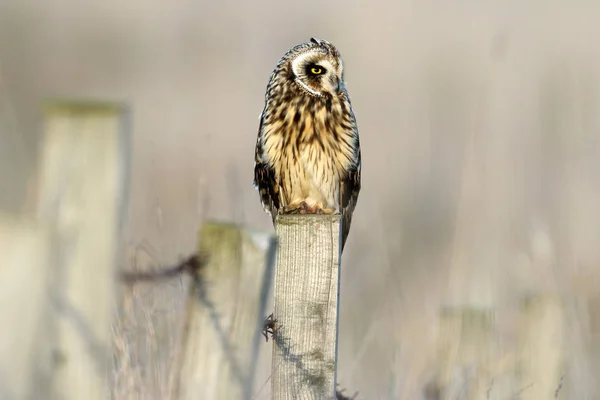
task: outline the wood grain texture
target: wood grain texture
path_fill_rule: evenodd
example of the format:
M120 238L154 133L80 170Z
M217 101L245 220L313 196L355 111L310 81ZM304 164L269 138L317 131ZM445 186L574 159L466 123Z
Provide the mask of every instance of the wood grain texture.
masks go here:
M47 343L41 351L40 375L50 377L48 385L38 384L39 398L82 399L108 399L107 374L111 367L110 331L111 317L116 298L115 282L120 231L126 203L126 184L128 173L128 132L124 131L125 111L121 106L107 103L73 102L50 102L44 108L44 133L40 167L39 217L53 225L52 261L46 332L40 340Z
M277 330L274 338L272 368L272 395L274 400L309 399L333 399L335 395L336 376L339 290L341 223L340 216L299 215L278 216L276 228L279 242L274 288L274 317L277 321Z
M48 229L33 220L12 216L0 215L0 253L3 261L0 270L0 281L2 285L0 292L0 325L5 328L0 329L0 399L26 399L33 398L33 392L35 372L35 353L39 337L46 331L40 323L44 307L46 292L46 283L49 271L48 266L48 258L50 245Z
M235 225L220 223L205 223L201 230L199 250L201 255L207 257L208 263L191 283L188 295L184 333L179 358L179 365L173 378L172 399L251 399L259 346L262 339L262 330L267 298L271 284L276 243L274 234L253 231Z

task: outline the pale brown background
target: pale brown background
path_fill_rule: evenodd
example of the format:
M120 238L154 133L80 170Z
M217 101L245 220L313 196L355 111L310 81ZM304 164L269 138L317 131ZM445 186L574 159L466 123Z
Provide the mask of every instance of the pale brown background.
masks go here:
M598 329L584 307L600 295L600 3L593 1L312 1L290 2L273 1L29 0L0 0L0 120L3 133L16 132L17 138L3 134L0 149L1 209L33 211L35 202L35 155L40 126L39 106L42 98L62 96L124 101L132 108L133 148L130 207L125 240L126 265L137 248L140 264L169 264L194 250L198 227L205 218L233 221L271 230L270 219L262 210L252 183L254 143L269 73L287 48L315 36L335 43L345 60L347 84L361 131L363 186L343 260L339 360L339 384L366 399L420 399L422 386L435 375L434 349L437 313L441 304L495 306L503 340L513 341L516 297L533 291L560 292L568 305L570 375L565 389L569 399L600 399L598 376L600 345L591 340ZM180 281L165 285L145 286L125 294L114 329L117 348L111 382L116 399L165 399L168 373L183 299ZM267 367L260 372L257 399L268 399Z

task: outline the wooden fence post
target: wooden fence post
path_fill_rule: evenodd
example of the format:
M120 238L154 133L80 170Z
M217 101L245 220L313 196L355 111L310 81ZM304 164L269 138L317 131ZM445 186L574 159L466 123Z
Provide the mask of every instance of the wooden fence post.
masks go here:
M268 295L270 290L276 244L275 235L250 231L231 224L215 223L204 223L200 235L199 256L207 258L207 263L193 280L189 289L182 344L179 357L179 365L175 366L172 382L172 399L251 399L259 346L262 339L262 329Z
M557 296L540 295L524 299L521 304L519 352L519 364L518 373L520 385L523 388L520 399L525 400L552 399L564 399L563 392L559 387L562 383L562 378L565 372L564 355L563 351L565 332L562 300Z
M493 314L488 311L465 307L449 307L441 310L438 338L438 363L439 375L434 386L437 394L431 398L475 400L485 398L490 382L489 370L494 353L494 327Z
M279 243L274 286L274 317L277 321L274 339L272 365L272 396L273 400L310 399L334 399L336 386L337 342L339 290L340 246L341 217L337 215L283 215L278 217L276 227Z
M45 327L40 324L46 298L46 283L49 273L48 267L49 237L47 229L34 221L20 217L0 215L0 254L2 254L2 264L0 268L0 281L3 285L0 294L0 326L4 327L0 331L0 399L34 399L36 357L35 353L38 340L45 334Z
M52 259L45 334L39 340L46 340L40 351L40 373L50 379L46 386L39 382L37 398L91 400L108 398L107 374L111 367L110 330L115 294L119 232L126 202L128 137L124 129L124 110L118 105L88 102L51 102L44 109L44 133L40 169L39 217L53 225Z

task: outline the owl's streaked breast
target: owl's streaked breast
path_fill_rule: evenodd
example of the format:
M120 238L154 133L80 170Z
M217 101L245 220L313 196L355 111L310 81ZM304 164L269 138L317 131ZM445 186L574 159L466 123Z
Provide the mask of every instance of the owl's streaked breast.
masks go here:
M342 114L342 102L329 100L330 104L302 109L290 107L271 113L279 118L264 125L264 158L275 168L275 175L281 187L281 201L283 206L293 203L303 201L310 206L317 204L332 211L339 211L339 196L340 178L348 168L353 159L353 125L340 126L335 117Z

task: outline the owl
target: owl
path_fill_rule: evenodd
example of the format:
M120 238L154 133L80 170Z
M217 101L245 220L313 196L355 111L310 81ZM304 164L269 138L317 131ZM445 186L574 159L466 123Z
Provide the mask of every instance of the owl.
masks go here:
M348 93L345 86L343 62L337 49L326 40L311 38L308 42L302 43L288 50L276 65L270 77L265 96L265 105L261 114L255 151L254 187L258 190L263 209L271 215L274 224L278 214L342 214L342 251L345 245L361 185L361 156L357 124Z

